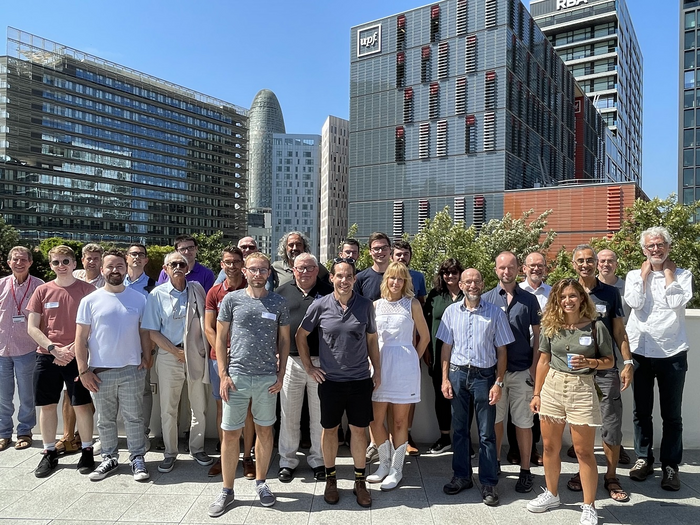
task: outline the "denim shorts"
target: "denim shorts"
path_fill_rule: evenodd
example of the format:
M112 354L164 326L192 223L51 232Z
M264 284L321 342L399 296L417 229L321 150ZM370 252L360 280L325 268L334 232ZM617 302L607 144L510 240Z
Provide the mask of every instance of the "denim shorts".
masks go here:
M231 378L236 388L236 391L229 391L229 401L222 401L222 421L221 426L222 430L229 431L237 430L244 427L249 405L250 404L254 422L260 426L272 426L276 420L276 406L277 394L270 394L268 390L277 380L277 375L254 376L232 375Z

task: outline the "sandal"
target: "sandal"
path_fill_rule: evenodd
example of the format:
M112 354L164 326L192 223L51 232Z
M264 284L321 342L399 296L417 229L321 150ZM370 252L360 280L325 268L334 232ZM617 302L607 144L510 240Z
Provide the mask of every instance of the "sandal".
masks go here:
M629 494L621 487L620 483L619 478L615 477L605 478L604 485L605 489L609 492L609 495L612 500L616 502L626 502L630 500Z
M17 437L17 440L14 447L17 450L21 450L32 447L33 442L32 437L28 435L22 435Z
M0 451L2 451L6 449L10 446L11 442L11 438L0 438Z
M61 438L56 444L56 449L59 454L72 454L77 452L81 450L80 442L74 439L73 441L63 438Z
M580 492L582 491L582 487L580 475L580 472L579 472L573 476L567 483L567 488L572 491L576 492Z

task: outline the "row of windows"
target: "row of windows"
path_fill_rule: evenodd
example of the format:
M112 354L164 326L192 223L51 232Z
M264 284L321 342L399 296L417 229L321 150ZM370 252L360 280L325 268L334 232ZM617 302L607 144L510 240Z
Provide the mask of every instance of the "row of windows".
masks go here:
M616 40L607 40L609 41L599 42L573 47L558 51L559 54L562 60L567 61L577 60L616 52Z
M553 35L550 39L553 45L558 46L606 36L617 33L617 26L616 22L610 22L578 29Z

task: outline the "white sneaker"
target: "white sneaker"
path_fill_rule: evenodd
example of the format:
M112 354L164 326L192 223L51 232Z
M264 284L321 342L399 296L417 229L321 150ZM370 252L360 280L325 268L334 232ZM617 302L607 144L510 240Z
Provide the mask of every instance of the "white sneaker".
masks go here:
M546 510L560 506L560 499L558 495L556 496L551 493L547 488L543 488L544 492L542 493L536 498L527 504L527 508L530 512L539 513L545 512Z
M598 525L598 519L597 512L595 508L592 504L581 504L582 514L580 520L580 525Z

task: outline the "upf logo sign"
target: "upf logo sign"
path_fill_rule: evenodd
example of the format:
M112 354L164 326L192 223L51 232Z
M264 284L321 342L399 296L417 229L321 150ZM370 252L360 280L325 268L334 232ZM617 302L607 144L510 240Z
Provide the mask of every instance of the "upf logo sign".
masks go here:
M373 26L367 27L362 29L358 29L357 34L357 57L359 58L381 52L381 23Z
M559 10L574 7L579 5L583 3L587 4L589 0L557 0L557 2L556 9Z

